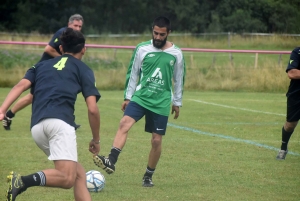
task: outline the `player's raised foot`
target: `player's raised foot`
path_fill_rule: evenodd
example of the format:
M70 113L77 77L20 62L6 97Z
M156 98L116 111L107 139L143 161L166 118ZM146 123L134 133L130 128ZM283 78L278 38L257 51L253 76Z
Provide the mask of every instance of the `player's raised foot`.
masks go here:
M115 169L115 165L109 160L110 159L104 156L97 155L93 157L93 160L95 164L96 165L104 170L109 174L110 174L114 173Z
M143 180L142 186L145 187L153 187L154 185L152 181L152 178L147 176L145 176L144 175Z
M5 116L3 120L2 119L2 124L5 130L10 130L11 122L12 124L12 119Z
M288 150L280 150L278 153L278 155L276 157L277 160L285 160L286 156L288 152Z
M9 185L6 196L7 199L5 200L10 201L15 201L16 197L23 192L27 190L26 189L23 182L21 178L21 175L14 172L10 172L10 173L7 177L7 181Z

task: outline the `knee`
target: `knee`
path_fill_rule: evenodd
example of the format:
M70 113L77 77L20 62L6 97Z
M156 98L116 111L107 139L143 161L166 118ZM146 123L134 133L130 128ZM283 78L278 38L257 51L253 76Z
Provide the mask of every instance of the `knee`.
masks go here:
M71 176L67 177L66 178L64 182L63 188L68 189L72 188L74 186L75 182L75 179L77 178L69 177Z
M152 147L156 148L160 147L162 142L161 139L162 138L152 138L151 142L152 146Z
M288 132L290 132L294 131L295 127L296 127L298 122L286 122L284 126L284 130Z
M120 130L124 132L128 132L131 127L134 123L134 120L132 119L126 118L128 117L123 117L120 121L119 126L119 130Z

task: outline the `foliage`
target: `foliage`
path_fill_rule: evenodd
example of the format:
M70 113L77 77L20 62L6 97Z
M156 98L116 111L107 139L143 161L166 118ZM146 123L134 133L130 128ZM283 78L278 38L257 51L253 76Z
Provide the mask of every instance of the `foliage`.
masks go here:
M177 32L186 32L201 33L209 31L234 32L256 32L279 33L299 33L300 3L294 0L285 1L281 0L233 0L229 1L223 0L214 1L208 0L165 0L162 4L161 1L145 0L141 1L137 0L128 0L124 1L114 0L107 1L101 0L67 0L63 1L55 0L15 0L11 1L5 0L0 7L0 31L7 31L30 32L36 31L40 33L53 33L62 26L66 26L70 15L77 13L82 14L85 20L84 25L83 32L88 34L105 33L142 33L147 32L151 29L151 25L154 18L160 15L164 15L170 18L173 25L173 30Z

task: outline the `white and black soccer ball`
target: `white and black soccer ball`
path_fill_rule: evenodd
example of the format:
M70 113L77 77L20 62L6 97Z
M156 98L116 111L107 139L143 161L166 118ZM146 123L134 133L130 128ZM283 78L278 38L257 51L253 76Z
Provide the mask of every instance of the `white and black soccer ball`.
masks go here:
M99 171L93 170L91 170L87 172L86 175L87 188L89 192L99 192L103 190L105 186L105 178L103 174L102 175Z

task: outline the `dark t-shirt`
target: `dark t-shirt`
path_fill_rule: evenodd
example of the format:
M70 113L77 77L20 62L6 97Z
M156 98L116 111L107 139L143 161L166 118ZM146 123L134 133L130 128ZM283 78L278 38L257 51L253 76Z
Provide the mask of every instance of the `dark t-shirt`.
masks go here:
M59 49L60 44L61 46L61 42L60 37L63 32L67 27L62 27L64 28L59 29L53 36L49 42L48 45L52 47L60 54L61 54L60 50ZM52 56L45 52L44 52L39 62L50 59L54 58Z
M292 69L296 69L300 70L300 47L297 47L292 51L290 55L290 59L286 69L286 73L287 72ZM290 82L289 89L288 87L287 97L290 97L299 99L300 95L300 79L291 79Z
M55 118L60 119L75 127L74 105L77 98L77 94L81 92L84 97L86 98L90 96L96 96L96 102L101 97L95 85L95 80L93 72L85 63L69 54L64 54L64 55L51 59L37 63L36 65L29 69L25 75L24 79L28 79L32 84L31 91L33 95L32 109L31 128L44 118Z

